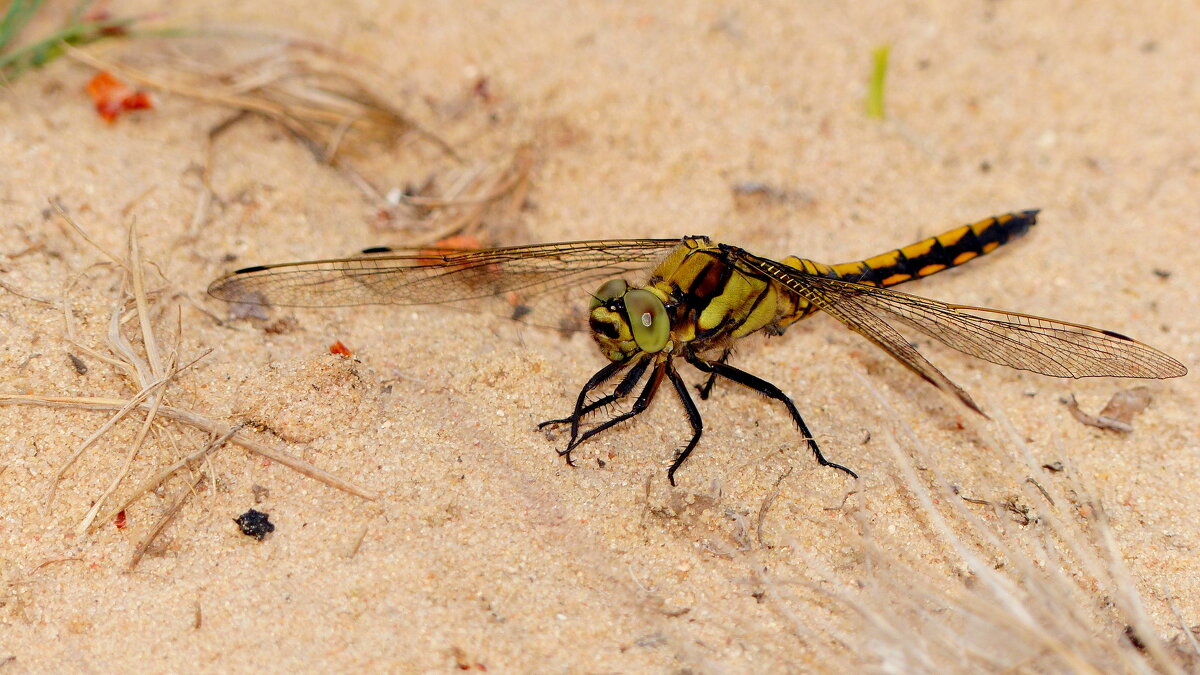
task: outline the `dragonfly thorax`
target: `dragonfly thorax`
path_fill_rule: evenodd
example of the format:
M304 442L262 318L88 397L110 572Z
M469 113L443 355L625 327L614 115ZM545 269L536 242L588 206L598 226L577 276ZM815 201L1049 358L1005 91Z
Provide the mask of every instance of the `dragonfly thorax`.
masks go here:
M623 279L614 279L604 283L592 297L589 322L593 335L605 357L614 362L626 361L639 352L658 353L668 346L670 334L670 321L663 297L652 288L630 288Z

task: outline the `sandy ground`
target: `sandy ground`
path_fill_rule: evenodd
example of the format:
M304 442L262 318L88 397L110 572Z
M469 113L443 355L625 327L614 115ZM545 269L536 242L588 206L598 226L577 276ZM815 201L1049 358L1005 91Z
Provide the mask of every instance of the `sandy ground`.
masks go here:
M1036 670L1067 670L1028 639L997 643L994 661L905 662L896 644L923 645L925 623L880 609L881 629L834 595L866 601L890 572L862 548L862 536L926 566L930 587L970 590L972 573L942 542L903 482L891 449L909 426L943 479L973 498L997 502L1020 492L1022 476L1006 474L1004 421L1012 423L1036 464L1064 461L1070 471L1027 474L1079 501L1026 505L1087 524L1081 489L1106 507L1115 543L1155 633L1168 643L1200 620L1198 380L1151 382L1154 402L1127 436L1081 426L1059 400L1072 393L1093 412L1127 381L1060 381L990 366L936 348L927 351L999 420L979 420L825 317L798 325L779 341L748 340L736 363L789 391L830 457L859 471L858 483L814 463L778 406L727 386L702 405L707 434L671 490L664 469L687 432L677 404L663 400L640 420L582 447L575 470L554 456L564 439L535 432L536 422L567 413L581 384L604 363L590 340L433 308L275 311L297 324L278 335L249 320L218 324L229 308L203 294L208 281L236 266L343 254L404 239L378 226L377 206L270 123L252 119L229 130L213 152L215 204L200 228L191 228L208 131L231 111L164 94L154 110L102 123L81 90L93 71L65 60L20 79L0 96L0 281L38 302L0 289L0 389L8 393L129 398L134 393L122 373L85 355L86 375L71 366L60 307L65 279L83 275L70 295L81 342L101 348L121 275L45 208L57 196L102 247L123 252L128 224L135 220L153 283L181 306L181 360L214 350L173 384L169 402L227 423L254 419L253 436L379 494L369 501L333 489L230 445L204 466L205 479L133 574L123 570L148 529L197 477L179 479L127 509L128 526L75 535L76 526L119 469L138 424L124 422L69 470L49 508L44 501L55 468L106 419L103 413L0 405L0 672L368 669L401 672L486 668L490 672L789 672L857 667L971 671L1023 663ZM1036 231L992 257L905 289L939 298L1058 317L1127 332L1194 366L1199 356L1200 70L1200 11L1193 5L1015 2L863 3L575 3L555 10L536 2L214 4L172 20L274 28L336 46L382 71L416 118L471 159L503 164L525 143L536 162L527 209L489 231L494 244L705 233L761 253L834 262L866 256L999 212L1043 208ZM359 167L382 185L399 187L455 166L426 144L359 148ZM1096 628L1069 641L1121 642L1119 600L1066 557L1044 556L1037 563L1087 587L1081 611ZM176 428L152 435L119 495L206 441L204 435ZM872 49L891 44L886 123L863 115ZM1044 524L978 505L974 513L1018 550L1042 536ZM251 506L269 512L278 529L261 543L239 534L231 519ZM731 185L758 181L783 191L783 199L735 200ZM171 46L135 42L96 52L119 61ZM354 349L354 361L327 354L334 339ZM178 317L171 309L159 325L168 345ZM488 98L471 93L486 77Z

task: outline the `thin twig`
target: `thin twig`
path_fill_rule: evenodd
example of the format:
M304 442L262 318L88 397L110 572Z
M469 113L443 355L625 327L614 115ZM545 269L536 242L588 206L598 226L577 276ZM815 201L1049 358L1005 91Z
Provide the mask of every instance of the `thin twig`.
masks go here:
M378 494L327 472L297 457L259 442L241 433L230 436L230 441L258 455L281 464L308 477L334 488L368 500L375 500L379 498ZM128 405L129 401L118 399L83 397L58 397L0 394L0 405L33 405L56 408L92 410L118 410ZM162 405L158 414L173 420L216 435L221 435L229 431L230 427L188 410ZM137 408L145 410L150 406L144 402L135 404Z
M200 473L190 487L183 490L179 497L158 520L134 552L126 569L127 574L134 570L153 542L165 529L170 522L177 516L183 505L196 488L202 483L205 477L205 473Z
M55 211L68 225L72 227L81 238L102 254L107 257L120 267L128 271L129 269L125 262L101 246L90 237L83 228L76 223L68 214L65 209L56 198L51 198L49 202L51 206Z
M161 377L163 372L163 366L155 335L153 331L144 282L144 269L142 263L140 249L137 239L136 227L131 224L128 231L128 240L130 264L129 269L133 295L137 308L143 341L143 346L146 352L152 374L156 377Z
M124 500L112 509L102 518L95 520L92 525L92 530L99 524L110 522L116 517L119 512L126 509L142 496L156 489L180 470L185 467L194 465L202 461L208 461L212 453L231 439L233 435L242 429L245 425L241 424L230 428L226 433L216 438L197 451L162 469L156 474L139 486Z
M45 502L47 507L52 503L57 486L64 474L82 454L91 445L135 408L147 405L142 402L155 391L171 381L177 374L190 367L211 352L210 350L197 357L187 364L173 371L163 378L150 384L128 401L119 401L118 412L112 416L95 432L85 440L57 470L52 480ZM4 395L0 395L0 403L4 402Z

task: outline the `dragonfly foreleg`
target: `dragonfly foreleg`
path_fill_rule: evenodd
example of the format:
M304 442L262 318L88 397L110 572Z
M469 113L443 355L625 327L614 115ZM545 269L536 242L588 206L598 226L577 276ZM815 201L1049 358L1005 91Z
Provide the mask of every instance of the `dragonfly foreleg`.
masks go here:
M781 402L786 406L790 415L801 431L819 464L841 470L855 478L859 478L855 472L844 466L830 461L825 458L811 433L793 402L775 385L749 373L720 362L706 362L693 354L685 352L685 359L698 369L711 375L720 376Z
M674 474L689 456L699 441L703 431L703 421L685 383L671 364L667 362L666 369L667 376L671 381L676 391L692 429L693 434L687 445L676 457L668 471L668 479L671 485L675 485ZM727 357L730 352L726 351L721 358Z
M544 421L537 425L539 429L552 425L572 423L572 440L576 433L581 413L586 404L587 398L591 391L614 377L626 364L615 362L608 364L603 368L595 373L582 388L579 393L572 413L569 417Z
M571 463L570 454L575 448L592 437L643 412L648 406L660 386L663 379L668 362L664 360L657 363L640 394L629 411L617 415L582 434L578 439L573 439L566 449L559 452Z
M643 358L633 365L611 393L585 404L586 398L591 391L602 385L620 371L620 367L608 373L613 364L604 368L591 378L581 391L572 415L566 418L545 421L537 425L539 429L551 425L571 423L570 445L574 444L581 421L596 410L622 400L632 391L650 363L650 359ZM614 364L624 366L629 364Z

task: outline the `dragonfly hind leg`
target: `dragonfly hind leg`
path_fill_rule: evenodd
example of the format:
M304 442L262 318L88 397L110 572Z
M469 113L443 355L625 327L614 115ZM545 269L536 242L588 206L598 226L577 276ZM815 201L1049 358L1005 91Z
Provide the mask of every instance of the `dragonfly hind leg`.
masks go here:
M714 376L720 376L781 402L786 406L790 415L801 431L819 464L840 470L857 479L858 475L849 468L826 459L792 400L775 385L747 372L726 364L721 361L707 362L691 353L685 353L685 359L699 370Z

